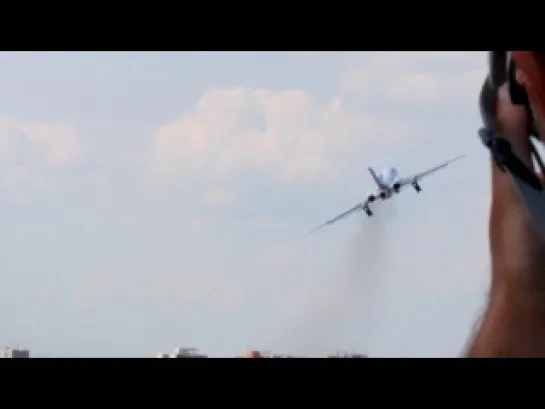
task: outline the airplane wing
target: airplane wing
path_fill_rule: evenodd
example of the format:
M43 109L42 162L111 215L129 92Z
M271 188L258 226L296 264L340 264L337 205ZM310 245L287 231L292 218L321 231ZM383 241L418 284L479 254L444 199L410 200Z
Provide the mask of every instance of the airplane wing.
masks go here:
M368 201L365 201L365 202L357 204L357 205L339 215L316 227L309 232L311 233L321 228L334 223L343 218L350 215L359 210L363 209L368 203Z
M430 169L415 175L408 177L403 178L398 182L403 186L416 182L429 175L435 172L444 168L455 161L465 156L465 155L460 155L441 164Z

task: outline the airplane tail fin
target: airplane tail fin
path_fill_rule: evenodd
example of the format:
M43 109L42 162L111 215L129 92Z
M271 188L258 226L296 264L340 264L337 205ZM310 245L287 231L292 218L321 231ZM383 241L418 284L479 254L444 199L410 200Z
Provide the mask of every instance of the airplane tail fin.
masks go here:
M379 188L383 188L383 184L376 174L372 167L369 167L368 170L372 177L375 182Z

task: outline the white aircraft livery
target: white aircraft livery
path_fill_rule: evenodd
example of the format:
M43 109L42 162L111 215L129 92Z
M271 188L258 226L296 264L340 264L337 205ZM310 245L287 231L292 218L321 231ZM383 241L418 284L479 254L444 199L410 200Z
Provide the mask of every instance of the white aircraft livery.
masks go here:
M341 219L358 211L363 211L369 216L373 215L369 205L379 199L386 200L390 198L395 194L399 193L404 187L411 185L418 194L422 191L419 183L421 179L439 170L444 168L451 163L461 158L466 155L459 156L418 174L408 177L400 177L396 169L392 167L387 167L377 174L372 167L367 168L378 188L377 192L369 195L364 202L359 203L350 209L310 231L312 232L323 227L334 223Z

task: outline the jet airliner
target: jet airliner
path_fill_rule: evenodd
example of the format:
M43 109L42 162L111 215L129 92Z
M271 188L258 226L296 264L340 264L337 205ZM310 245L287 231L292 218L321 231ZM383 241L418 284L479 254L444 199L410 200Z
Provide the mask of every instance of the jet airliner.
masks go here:
M396 168L392 167L387 167L377 174L373 168L369 166L368 170L377 186L377 191L368 195L365 201L359 203L350 209L310 231L312 232L323 227L334 223L345 217L350 215L360 210L365 212L369 217L374 215L369 205L379 199L383 201L392 198L392 196L399 193L406 186L411 185L417 193L421 193L422 189L419 183L423 178L439 170L444 168L451 163L461 158L466 155L461 155L428 170L409 177L400 177Z

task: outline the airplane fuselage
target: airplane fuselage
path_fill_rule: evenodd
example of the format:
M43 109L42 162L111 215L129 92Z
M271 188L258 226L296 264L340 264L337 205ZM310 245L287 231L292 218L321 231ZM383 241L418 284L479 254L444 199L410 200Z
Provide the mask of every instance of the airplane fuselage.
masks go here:
M371 194L368 198L370 203L378 199L385 200L391 198L393 194L398 192L399 188L396 184L399 179L399 175L397 169L393 167L385 167L379 174L375 173L373 169L369 167L369 172L370 172L376 184L378 189L376 194Z
M371 194L367 197L367 203L371 203L377 200L385 200L390 199L393 195L398 193L402 185L402 181L396 168L392 167L386 167L377 173L371 168L368 169L378 188L376 192ZM421 189L416 180L411 183L417 193L421 191ZM368 205L367 205L362 208L370 217L373 214Z

